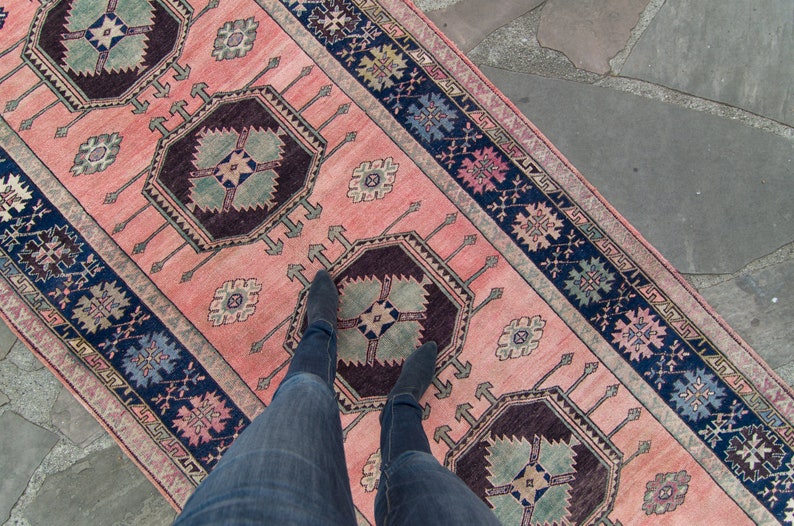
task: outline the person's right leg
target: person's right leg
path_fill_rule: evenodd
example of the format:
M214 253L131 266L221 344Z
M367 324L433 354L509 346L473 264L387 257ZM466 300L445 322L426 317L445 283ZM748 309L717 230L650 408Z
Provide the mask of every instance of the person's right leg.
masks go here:
M320 272L313 282L309 295L307 309L308 326L296 351L286 375L269 406L240 434L208 477L199 485L174 524L181 525L241 525L282 524L312 526L319 524L328 525L353 526L356 521L345 460L339 411L333 390L336 362L336 321L337 295L335 286L327 273Z
M436 353L435 344L424 344L406 360L399 380L390 394L381 415L381 441L382 471L375 503L375 514L376 524L389 526L422 524L443 525L475 524L498 525L498 520L483 501L478 498L455 474L445 468L432 456L427 437L422 426L422 410L418 401L429 385L434 372Z

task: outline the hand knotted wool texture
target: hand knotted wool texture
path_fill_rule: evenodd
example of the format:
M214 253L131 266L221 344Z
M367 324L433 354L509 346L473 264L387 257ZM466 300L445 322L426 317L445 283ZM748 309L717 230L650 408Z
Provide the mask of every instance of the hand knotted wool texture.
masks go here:
M301 336L307 286L317 269L328 269L340 289L338 392L354 498L362 523L370 521L379 472L378 413L410 350L432 339L440 348L436 378L422 402L434 455L470 486L506 524L724 524L793 520L794 513L794 442L791 395L772 373L510 103L410 5L398 0L122 1L56 0L47 3L15 2L0 10L0 98L5 108L0 129L0 295L3 315L30 347L94 414L171 502L178 508L250 421L268 405Z

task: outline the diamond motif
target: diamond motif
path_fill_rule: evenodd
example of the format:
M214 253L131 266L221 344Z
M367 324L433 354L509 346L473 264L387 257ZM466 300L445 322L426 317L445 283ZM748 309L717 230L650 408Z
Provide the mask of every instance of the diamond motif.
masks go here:
M115 13L105 13L96 20L86 31L84 37L98 52L107 52L122 40L127 35L128 27Z
M380 338L391 326L399 320L400 314L398 310L387 300L382 300L376 302L360 315L361 321L357 328L369 339L372 340Z

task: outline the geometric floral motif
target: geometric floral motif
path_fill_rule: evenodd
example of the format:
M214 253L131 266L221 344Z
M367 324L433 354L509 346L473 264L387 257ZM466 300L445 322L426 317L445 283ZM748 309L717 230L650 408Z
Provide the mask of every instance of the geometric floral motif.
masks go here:
M609 438L597 430L590 420L557 385L550 388L509 393L501 396L478 418L474 426L458 440L446 457L445 465L462 479L480 499L488 503L502 524L523 525L549 525L600 524L599 519L611 510L618 491L619 477L624 458Z
M189 445L194 446L208 442L212 439L211 432L219 433L225 429L225 423L231 415L231 411L226 405L225 401L220 398L215 391L192 397L188 400L190 407L184 406L180 407L173 422L175 426L188 441Z
M12 174L7 174L6 178L0 181L0 221L10 221L12 218L11 211L12 209L17 212L21 212L32 195L28 187L21 180L20 176Z
M772 431L761 426L753 424L739 430L738 434L732 437L726 450L726 459L731 465L734 471L745 481L756 482L770 476L772 472L780 467L785 453L782 445Z
M466 185L470 187L475 194L483 194L485 190L490 191L497 190L494 181L500 182L504 182L508 167L507 161L500 156L493 147L486 147L475 151L470 157L465 158L462 162L458 175Z
M503 524L541 525L548 524L568 524L570 520L571 483L576 479L576 453L573 448L580 444L576 437L571 436L569 444L564 441L551 441L536 435L532 443L523 438L519 440L508 438L492 437L487 448L488 478L492 488L487 491L487 499Z
M127 349L124 355L123 367L128 376L139 387L148 387L163 380L165 374L171 373L179 359L179 351L176 345L162 332L142 336L138 344Z
M151 168L143 187L143 194L157 205L158 212L167 217L196 250L210 250L221 247L253 243L311 193L319 169L320 155L325 146L324 139L303 121L272 86L265 85L233 91L216 93L180 127L160 140L155 150Z
M519 212L513 225L513 233L527 246L530 251L534 251L549 247L551 243L550 239L557 240L560 236L560 230L562 226L562 222L555 212L545 203L537 203L526 206L525 210L527 215Z
M640 308L634 312L627 314L627 320L619 320L616 326L617 331L613 332L613 343L617 343L622 350L629 352L631 361L638 361L652 356L654 351L663 345L663 339L666 334L666 327L662 326L656 316L650 313L650 308Z
M655 514L660 515L673 511L684 502L688 489L688 483L692 478L683 470L678 472L662 473L657 474L654 480L650 481L646 484L646 489L642 509L649 515Z
M694 371L685 371L684 376L684 381L677 379L674 385L674 391L671 396L678 410L691 421L696 421L711 416L712 412L719 409L725 394L725 389L718 385L716 377L708 372L703 368L698 368Z
M412 104L408 110L409 123L413 130L417 133L426 141L440 140L453 131L455 123L458 118L458 112L454 110L440 94L435 93L424 95L417 100L418 104Z
M252 49L257 35L256 30L259 24L253 17L245 19L240 19L232 21L227 21L223 26L218 29L216 38L214 42L212 54L217 61L226 60L243 57Z
M351 181L349 183L349 189L347 196L351 198L354 203L372 201L376 199L381 199L393 190L393 184L395 181L399 164L394 163L392 157L362 162L353 172Z
M148 35L152 30L154 14L152 4L147 0L125 0L121 2L100 2L89 0L72 0L67 23L61 36L63 46L66 50L62 65L77 74L91 76L104 72L116 72L137 71L143 62L148 45Z
M25 264L29 272L35 275L37 281L42 281L61 276L65 270L74 265L81 251L81 243L77 242L76 235L71 234L67 225L55 226L38 234L37 239L30 239L20 254L20 262Z
M783 521L789 524L794 524L794 497L787 502L785 510L786 514Z
M103 134L91 137L79 147L79 150L74 159L74 164L70 171L74 172L74 176L78 176L84 174L91 174L103 171L113 164L119 152L122 138L117 131L111 134Z
M289 6L292 8L293 5L298 4L294 7L294 11L299 15L302 15L306 10L305 4L308 2L312 2L315 0L289 0Z
M370 493L374 491L378 488L381 468L381 457L380 450L379 450L372 454L371 454L363 468L363 476L360 483L366 492Z
M109 328L112 324L112 319L119 320L124 314L125 310L129 305L129 300L125 292L115 282L102 282L89 288L90 295L83 296L79 299L73 312L73 316L78 320L84 330L90 334Z
M360 19L360 17L345 0L322 0L319 6L314 8L308 20L308 26L316 33L322 37L326 44L333 44L342 39L355 29Z
M219 211L271 208L278 185L278 173L273 169L280 168L284 154L282 136L284 132L280 128L276 131L253 128L244 128L240 131L225 128L221 130L202 130L193 158L193 164L197 169L190 172L191 189L189 206L203 210Z
M368 85L375 91L381 91L394 85L394 81L399 79L402 75L407 65L404 55L400 54L390 43L370 50L370 55L362 58L359 67L357 71Z
M259 298L258 294L262 288L256 279L240 279L227 281L217 289L209 308L208 320L215 326L246 321L255 311Z
M543 334L543 329L546 323L540 316L536 315L531 318L527 317L523 317L511 321L509 325L505 327L499 340L496 355L500 361L529 355L533 350L537 348Z
M601 300L601 293L608 293L612 288L612 284L615 278L614 274L608 271L605 266L605 262L596 257L592 257L589 261L579 261L579 269L573 269L565 283L566 290L571 293L582 307L588 306L593 303Z
M24 59L72 111L94 108L126 105L155 79L164 74L182 52L187 35L192 8L182 0L52 0L42 2L30 27L23 55ZM165 97L170 89L170 83L157 87Z
M341 289L346 300L341 306L339 314L339 345L340 349L339 360L348 364L400 363L405 356L405 349L414 347L420 343L427 314L427 278L421 282L412 277L398 276L386 276L382 281L374 277L344 282Z

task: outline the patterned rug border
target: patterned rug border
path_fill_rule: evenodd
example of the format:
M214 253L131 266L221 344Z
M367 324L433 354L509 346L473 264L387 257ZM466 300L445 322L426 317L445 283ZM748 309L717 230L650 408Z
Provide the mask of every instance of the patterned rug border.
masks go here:
M694 341L692 341L691 332L694 328L691 324L687 323L682 326L675 326L677 320L686 320L677 308L672 308L672 321L670 315L662 316L663 311L659 309L657 296L661 291L649 276L642 276L646 281L647 285L639 285L640 282L636 282L630 286L645 297L646 304L649 310L644 312L654 312L660 315L660 319L667 319L666 324L677 333L683 331L690 334L690 338L682 337L682 338L695 354L692 356L703 356L712 358L710 363L704 359L702 364L716 373L725 381L729 378L735 379L733 382L725 382L725 386L730 390L727 392L734 392L738 389L741 394L736 393L735 403L744 404L750 409L753 414L768 422L771 421L775 423L771 426L786 445L790 447L794 440L794 434L790 425L781 416L774 416L777 411L763 400L761 392L754 388L753 384L742 374L735 368L726 363L726 359L716 347L713 342L707 343L703 337L699 345ZM395 28L400 26L397 24L389 25L391 14L381 9L374 1L368 0L359 0L354 2L360 10L359 15L366 19L372 20L377 16L380 27L390 27ZM614 266L615 269L622 277L630 268L620 268L620 263L626 263L625 258L619 259L617 262L614 257L608 257L616 252L620 253L621 249L613 243L597 248L594 243L592 246L598 250L602 255L606 256L610 266ZM439 104L453 103L447 107L461 110L465 116L471 116L473 110L464 111L463 107L455 101L454 88L447 87L447 91L451 90L454 95L442 94L441 96L439 90L435 92ZM400 45L394 36L388 37L384 39L399 49L402 49L408 56L413 57L408 49L409 44ZM734 342L739 344L752 359L757 357L752 351L747 352L747 347L738 339L734 333L730 332L728 335ZM771 508L779 508L781 505L780 501L775 497L773 492L772 502L761 499L765 504ZM308 26L309 20L306 15L304 8L302 15L299 10L293 13L296 18L302 21L302 23ZM435 151L439 151L433 145L434 139L432 135L424 138L427 139L425 148ZM404 38L414 44L415 39L414 35L398 32L400 38ZM708 312L712 320L724 331L724 324L720 322L713 312ZM577 204L563 199L562 198L555 206L559 209L565 205L561 203L568 203L576 208ZM439 78L438 63L436 62L432 64L434 72L433 74L434 78ZM355 75L353 61L349 61L347 69L351 75ZM776 384L779 388L782 385L776 377L772 376L772 387ZM526 253L529 258L534 261L539 262L540 258L533 258L532 252L528 251ZM454 171L453 167L455 163L452 161L447 171L452 175ZM503 145L492 141L493 145L504 151ZM561 284L557 286L560 293L566 295ZM421 141L417 131L413 131L414 138ZM669 265L661 264L667 268L668 272L662 275L670 276ZM291 7L295 4L295 0L283 0L289 3ZM592 220L585 220L585 223L594 226ZM577 229L581 232L582 223L577 223ZM332 46L327 46L333 56L334 51ZM562 163L555 153L554 157L558 163ZM760 386L765 389L770 387L768 381L766 385ZM548 156L543 156L540 160L548 161ZM569 213L569 218L575 221L582 218L570 217ZM441 78L449 78L449 75L441 74ZM426 67L419 66L421 70L427 71ZM634 233L634 239L639 239L638 234ZM681 283L673 274L672 279ZM550 199L548 192L544 192L546 195L546 199ZM303 8L302 4L299 2L298 8ZM640 244L646 245L645 241L640 241ZM432 83L428 78L424 82ZM468 191L473 198L474 194L469 190ZM594 197L595 201L600 201L598 197ZM641 354L637 361L641 363ZM780 398L776 396L775 400L779 402ZM581 175L576 178L581 182ZM664 303L670 306L669 300ZM695 420L694 424L698 423L699 418ZM620 349L614 349L620 354ZM657 257L659 254L650 254ZM745 422L746 425L752 425L748 422ZM580 308L585 305L580 303ZM417 46L420 50L423 46ZM481 206L486 207L485 202ZM384 31L384 36L388 33ZM485 144L489 144L486 139ZM765 368L763 372L768 372ZM408 131L407 124L405 129ZM590 239L588 242L593 243ZM412 62L416 66L416 62ZM644 292L641 288L645 288ZM366 15L363 14L368 11Z
M427 42L436 55L455 79L461 79L468 88L472 86L477 99L497 117L500 124L532 156L547 159L552 156L559 162L552 164L553 170L545 170L572 196L574 201L608 233L610 238L617 241L621 251L648 274L661 276L656 285L677 305L690 312L687 317L692 318L695 325L707 332L707 338L721 347L727 344L737 360L752 358L741 362L735 361L740 368L755 367L751 372L759 377L768 376L771 383L759 389L765 394L776 394L781 403L788 401L788 405L777 408L790 419L794 419L794 389L779 377L752 348L708 303L699 293L651 243L621 215L547 137L490 81L424 13L409 0L382 0L392 13L412 34L421 36L421 42Z
M56 309L40 309L46 298L37 297L34 308L20 297L20 290L36 290L24 283L10 284L6 275L12 260L0 252L0 269L4 279L0 281L0 297L3 301L3 317L12 322L11 326L20 338L45 366L58 376L64 384L90 412L176 509L180 508L206 473L192 457L188 461L175 445L161 444L151 434L163 433L162 424L154 431L146 429L146 423L159 422L142 413L137 420L119 398L106 396L113 390L99 380L102 369L93 360L100 355L85 339L78 337L68 344L54 334L54 326L63 326L64 319L45 314ZM228 382L236 400L245 404L234 404L250 420L260 412L265 406L204 338L151 282L140 269L120 248L27 146L0 116L0 146L14 150L15 156L6 158L21 169L23 177L27 177L44 198L57 207L52 212L63 217L63 222L88 243L91 252L125 283L139 283L139 288L133 292L142 304L152 310L184 348L192 350L204 368L214 373L210 376ZM179 469L173 454L183 458L183 470ZM0 155L0 165L7 159Z
M657 276L655 284L673 304L679 306L710 341L724 353L730 362L754 378L764 380L757 388L789 422L794 420L794 391L708 303L700 294L650 242L623 217L532 122L460 51L426 15L409 0L383 0L395 17L414 35L421 35L422 42L433 42L427 46L439 51L436 55L455 79L460 79L467 87L474 86L476 98L496 116L500 124L531 156L556 160L547 172L573 197L573 201L606 232L609 238L616 241L615 245L649 276Z
M759 390L773 401L777 409L789 419L794 419L794 391L708 303L700 294L655 247L616 210L585 177L505 95L443 34L425 14L408 0L383 0L405 27L433 43L433 49L440 49L438 56L456 79L466 79L465 86L483 86L475 92L484 106L503 109L494 111L503 127L532 155L553 155L559 162L557 169L549 173L573 197L575 202L614 240L623 252L647 274L658 276L656 284L672 302L688 312L688 317L719 347L727 346L726 353L731 361L757 378L767 378Z

